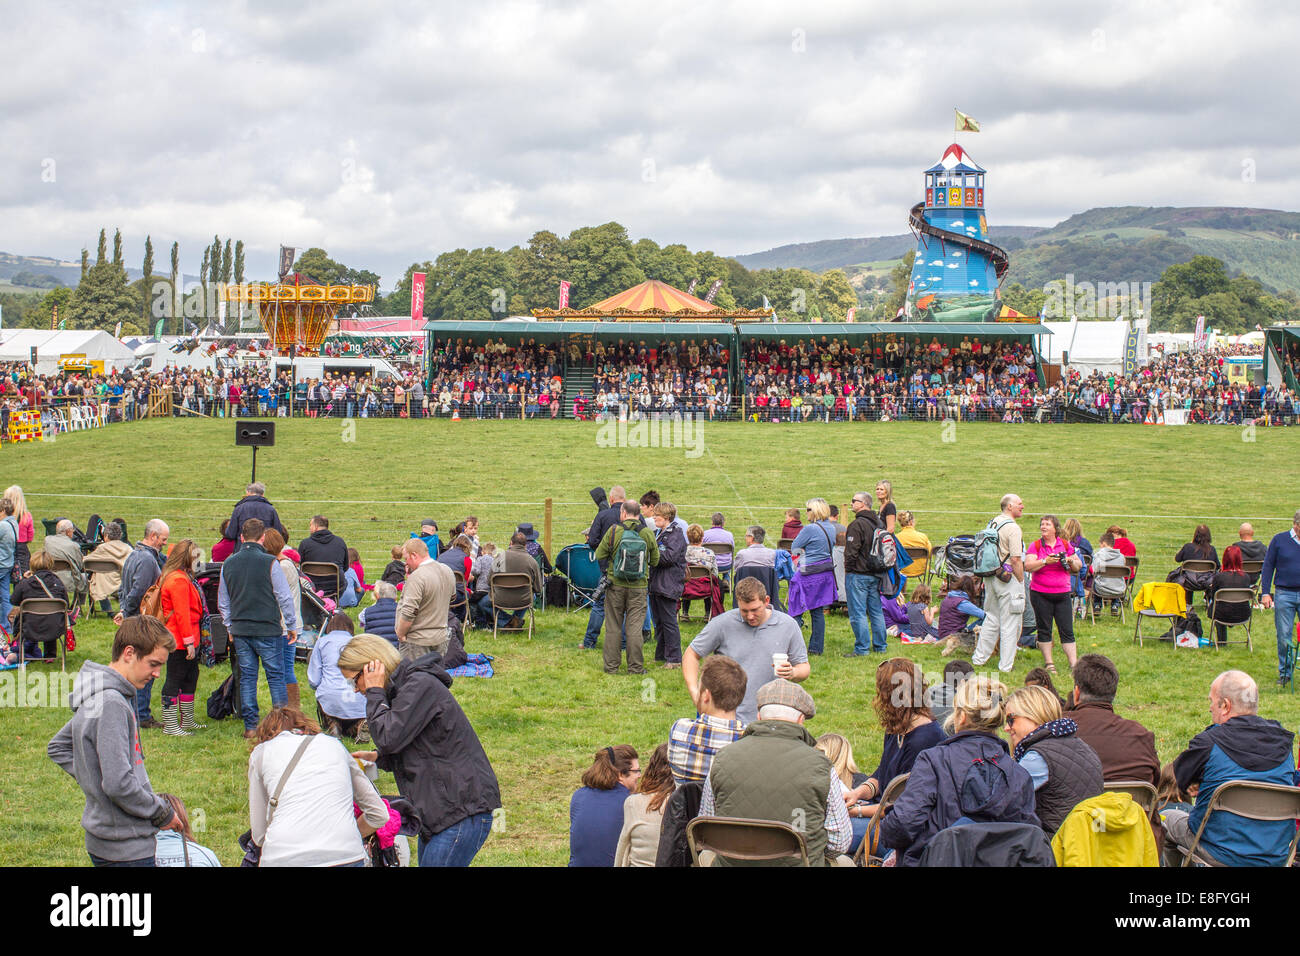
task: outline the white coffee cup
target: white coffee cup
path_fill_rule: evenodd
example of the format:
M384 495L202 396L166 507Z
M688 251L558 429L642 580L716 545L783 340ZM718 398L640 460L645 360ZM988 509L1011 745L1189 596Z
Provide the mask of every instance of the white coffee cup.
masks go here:
M787 654L778 652L772 654L773 662L773 668L774 672L779 671L784 664L787 664L789 659Z

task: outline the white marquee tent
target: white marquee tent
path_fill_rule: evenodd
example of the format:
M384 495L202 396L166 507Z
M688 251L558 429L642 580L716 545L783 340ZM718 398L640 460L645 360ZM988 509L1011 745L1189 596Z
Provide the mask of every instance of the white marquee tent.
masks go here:
M1045 364L1060 364L1063 352L1068 353L1070 367L1085 372L1093 371L1121 373L1123 369L1125 345L1129 326L1125 320L1108 320L1104 321L1050 321L1042 323L1053 333L1039 338L1042 359ZM1138 324L1138 366L1146 365L1148 355L1146 321L1139 319Z
M0 362L29 362L32 348L37 348L37 360L36 373L45 375L57 372L59 359L66 356L83 356L87 359L103 361L106 371L115 371L132 366L134 359L132 351L108 332L96 330L69 330L13 329L0 333Z

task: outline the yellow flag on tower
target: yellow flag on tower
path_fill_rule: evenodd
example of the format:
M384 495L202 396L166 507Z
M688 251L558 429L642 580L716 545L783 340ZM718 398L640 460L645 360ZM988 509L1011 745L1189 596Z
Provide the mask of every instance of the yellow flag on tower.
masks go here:
M960 132L980 132L980 127L977 121L960 111L955 109L955 131Z

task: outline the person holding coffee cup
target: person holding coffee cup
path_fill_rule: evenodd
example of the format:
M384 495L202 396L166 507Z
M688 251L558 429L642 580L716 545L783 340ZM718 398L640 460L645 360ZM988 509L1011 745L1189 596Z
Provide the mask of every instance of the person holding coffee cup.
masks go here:
M807 649L799 628L789 615L772 608L764 585L756 578L745 578L737 582L734 591L737 607L713 618L699 633L683 654L683 676L693 701L699 706L699 677L701 661L710 654L716 653L732 658L743 668L747 676L747 685L744 698L736 709L736 718L746 725L758 718L757 689L777 678L801 682L811 674Z

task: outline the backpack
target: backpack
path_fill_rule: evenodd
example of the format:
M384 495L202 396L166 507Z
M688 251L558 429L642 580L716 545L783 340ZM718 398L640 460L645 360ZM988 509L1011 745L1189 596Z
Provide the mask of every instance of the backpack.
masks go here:
M637 531L629 533L629 529L619 528L619 535L614 547L609 566L610 575L620 581L638 581L647 579L647 561L648 549L644 540Z
M895 567L897 560L897 542L895 536L883 528L878 528L874 533L871 546L866 556L865 561L868 570L875 573L885 572Z
M206 708L209 719L221 720L238 713L238 691L236 678L233 672L207 699Z
M148 588L142 597L139 606L139 613L143 616L153 617L166 623L161 610L161 594L162 578L161 573L158 579Z
M1005 517L1008 522L1014 520L1009 517L1000 515L991 520L988 525L974 536L973 574L980 577L992 576L1001 570L1003 561L1000 556L999 539L1000 528L1005 526L1005 522L999 524L999 518Z

